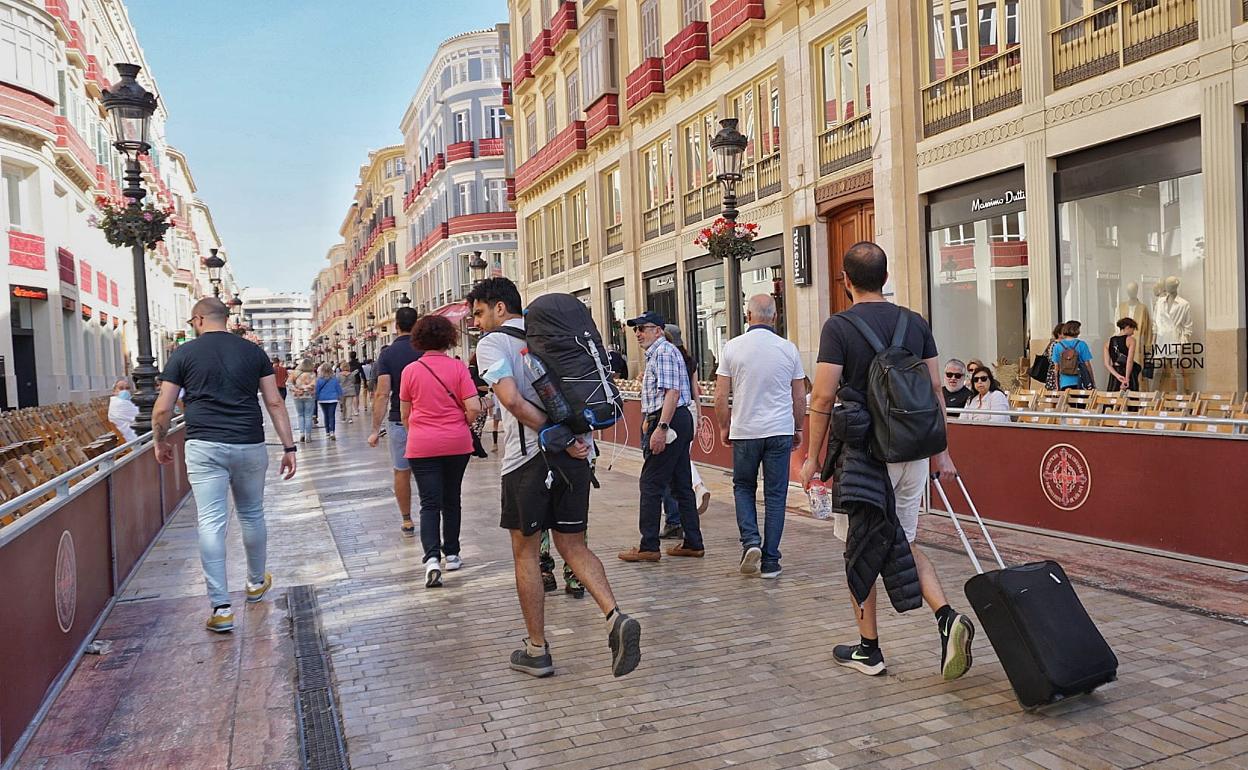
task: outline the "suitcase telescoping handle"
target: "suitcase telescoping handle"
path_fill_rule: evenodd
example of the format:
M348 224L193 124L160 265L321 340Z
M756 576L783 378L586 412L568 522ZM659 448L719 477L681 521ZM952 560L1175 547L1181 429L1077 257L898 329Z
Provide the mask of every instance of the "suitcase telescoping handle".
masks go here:
M932 483L935 487L952 521L964 547L977 573L982 575L984 571L948 499L939 478L933 478ZM956 476L957 481L963 495L970 506L973 515L980 529L988 543L995 559L1000 568L1004 569L1005 565L987 529L960 476Z

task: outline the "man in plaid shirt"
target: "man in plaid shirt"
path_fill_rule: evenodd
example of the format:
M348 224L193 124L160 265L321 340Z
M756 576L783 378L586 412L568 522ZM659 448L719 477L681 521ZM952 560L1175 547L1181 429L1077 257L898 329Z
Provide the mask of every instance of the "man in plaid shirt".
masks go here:
M683 542L667 549L668 556L703 557L704 549L691 475L690 449L694 433L694 420L689 407L692 403L688 374L682 354L664 336L665 318L653 311L648 311L626 323L634 330L639 344L645 351L645 370L642 378L641 405L643 414L642 445L644 462L640 478L640 546L621 552L618 558L630 562L656 562L660 560L660 530L662 498L669 485L678 505L684 537Z

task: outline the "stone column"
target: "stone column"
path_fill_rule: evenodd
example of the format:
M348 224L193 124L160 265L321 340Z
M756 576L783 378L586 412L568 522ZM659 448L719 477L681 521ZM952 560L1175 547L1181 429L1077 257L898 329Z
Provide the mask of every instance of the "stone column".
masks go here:
M1051 48L1049 44L1049 2L1021 3L1022 79L1024 115L1024 169L1027 198L1026 218L1029 261L1028 336L1031 341L1030 352L1032 356L1043 352L1049 340L1052 327L1057 323L1061 313L1058 296L1057 247L1055 240L1056 207L1053 180L1055 165L1048 157L1045 129L1044 102L1051 89Z

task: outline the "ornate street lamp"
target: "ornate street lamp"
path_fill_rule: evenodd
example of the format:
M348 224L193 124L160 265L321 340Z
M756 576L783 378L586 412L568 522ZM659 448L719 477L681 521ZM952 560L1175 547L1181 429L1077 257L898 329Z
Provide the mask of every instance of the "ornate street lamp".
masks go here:
M102 102L113 119L116 139L114 145L126 158L124 179L127 184L122 194L129 199L130 210L137 218L146 192L142 185L142 173L139 158L151 150L148 141L149 122L157 107L157 98L135 80L142 67L122 62L116 65L120 78L112 87L102 92ZM152 351L145 264L145 244L136 240L131 246L134 278L138 351L137 365L132 374L135 384L133 400L139 411L134 423L135 432L141 434L151 431L151 414L156 398L156 382L159 374Z
M242 308L244 303L236 291L231 299L225 303L230 310L230 313L235 316L235 328L236 334L243 325L243 313Z
M722 211L723 218L735 224L739 213L737 208L736 185L742 178L742 165L745 150L749 142L748 138L737 130L738 118L725 118L720 121L721 129L709 142L713 153L716 179L723 186ZM741 328L742 315L739 267L730 254L724 257L725 283L727 301L729 335L739 334Z
M376 320L376 315L371 309L367 314L366 319L370 327L374 325Z
M398 301L398 305L405 307L412 305L412 300L408 296L407 292L403 291L402 295Z
M203 263L208 272L209 279L213 287L213 291L214 297L220 298L221 272L226 263L224 257L220 256L218 248L210 248L210 256L205 259Z
M486 273L489 267L488 263L483 259L481 251L474 251L473 256L468 265L471 271L471 275L474 282L482 280L486 277Z

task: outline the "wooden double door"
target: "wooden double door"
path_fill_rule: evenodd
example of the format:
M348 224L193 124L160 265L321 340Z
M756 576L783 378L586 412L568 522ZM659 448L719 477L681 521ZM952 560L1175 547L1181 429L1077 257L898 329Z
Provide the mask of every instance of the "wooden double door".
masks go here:
M830 282L830 312L834 314L846 309L851 305L851 300L847 297L843 271L843 257L847 250L856 243L875 239L875 222L873 200L854 202L837 210L828 215L829 270Z

